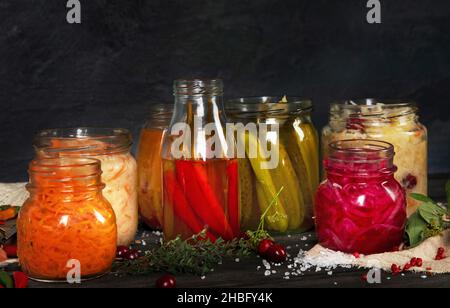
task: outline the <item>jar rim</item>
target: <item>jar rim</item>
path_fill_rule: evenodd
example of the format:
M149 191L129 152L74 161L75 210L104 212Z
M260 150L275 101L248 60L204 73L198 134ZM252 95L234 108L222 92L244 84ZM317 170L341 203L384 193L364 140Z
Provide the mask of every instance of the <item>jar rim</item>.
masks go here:
M265 114L269 116L297 114L306 113L312 111L312 100L298 96L288 96L253 96L236 98L228 100L225 104L225 109L228 114L241 114L252 115ZM287 102L282 101L287 99Z
M371 119L382 117L387 119L410 115L417 113L418 109L416 102L410 100L398 99L388 99L366 98L359 99L350 99L332 102L330 106L330 114L333 115L339 114L341 116L340 112L347 113L347 117Z
M345 159L340 159L334 156L339 155L350 155L352 163L373 162L385 159L392 159L395 154L393 145L385 141L370 139L346 139L332 142L329 145L329 159L334 160L341 161L345 161ZM369 154L373 156L373 158L368 158Z
M30 176L30 180L26 187L30 190L40 187L57 187L63 192L72 192L75 187L83 187L84 191L101 189L105 186L101 181L101 176L102 172L101 167L101 161L93 158L77 157L54 157L50 158L34 158L29 164L28 172Z
M99 155L108 154L112 154L127 151L131 148L132 142L132 137L129 130L121 128L108 128L86 127L75 127L71 128L57 128L41 130L35 136L33 140L33 146L38 150L43 150L47 153L68 152L66 153L75 152L80 155L90 155L95 154ZM92 144L73 144L69 142L76 140L92 141ZM52 143L56 140L63 143L58 146L56 146ZM101 143L101 148L99 145Z
M176 79L173 84L173 89L174 95L188 96L207 95L216 96L223 95L223 81L217 78L211 79L199 79L195 78L193 79Z

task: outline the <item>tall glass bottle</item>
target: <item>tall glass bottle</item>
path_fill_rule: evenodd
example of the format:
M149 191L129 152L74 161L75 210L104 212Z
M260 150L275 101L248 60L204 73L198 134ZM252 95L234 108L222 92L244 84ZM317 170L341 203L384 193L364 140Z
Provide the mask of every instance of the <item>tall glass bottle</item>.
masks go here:
M178 80L174 82L175 101L174 112L170 126L164 137L162 153L163 163L164 210L163 227L165 239L169 240L179 236L185 239L206 229L206 237L214 242L219 236L227 241L239 235L239 201L238 168L237 159L227 157L227 144L224 130L226 121L223 106L223 88L221 80Z

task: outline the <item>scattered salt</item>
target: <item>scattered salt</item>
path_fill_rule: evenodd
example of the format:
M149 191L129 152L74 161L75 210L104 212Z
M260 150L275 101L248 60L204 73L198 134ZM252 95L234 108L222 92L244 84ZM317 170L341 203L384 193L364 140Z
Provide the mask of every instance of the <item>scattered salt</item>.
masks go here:
M427 277L427 275L421 275L421 276L422 279L426 279Z
M240 260L241 259L237 258L236 257L235 262L240 262Z
M204 276L199 277L203 280L207 277Z
M263 262L262 260L264 266L268 271L271 267L270 263L264 259L263 258Z
M276 270L272 270L272 274L276 274L278 272Z
M261 269L261 266L257 266L256 270L257 268L257 270Z
M306 235L305 237L304 235L301 239L301 241L306 241L307 239Z
M264 273L265 277L266 276L272 275L271 274L270 270L266 270Z
M333 271L328 271L327 273L330 277L333 273Z

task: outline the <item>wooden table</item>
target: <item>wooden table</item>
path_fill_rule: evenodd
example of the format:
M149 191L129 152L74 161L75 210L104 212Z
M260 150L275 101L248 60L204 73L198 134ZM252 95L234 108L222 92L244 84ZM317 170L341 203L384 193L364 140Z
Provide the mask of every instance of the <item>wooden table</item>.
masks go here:
M423 278L422 274L409 273L393 277L390 273L383 272L381 284L369 284L360 278L367 271L361 270L335 269L331 275L324 271L317 272L313 270L307 272L302 276L292 277L288 280L283 278L286 269L285 265L276 269L277 273L265 277L261 259L254 256L237 261L230 260L216 267L214 271L203 278L191 275L177 275L177 285L181 288L224 288L228 287L271 288L294 288L327 287L333 288L348 287L380 287L384 288L401 287L450 287L450 274L438 275ZM142 288L153 287L156 280L161 274L153 274L146 276L131 276L117 277L112 273L101 278L83 283L77 286L72 286L65 284L54 284L31 282L30 287L41 287L45 288L62 287L107 287L111 288L120 287L128 288L133 287ZM310 233L279 237L278 241L287 247L292 246L288 251L292 256L297 255L299 248L306 249L313 247L316 242L314 234ZM433 176L430 182L430 195L439 200L444 200L444 183L448 176ZM154 245L158 242L158 236L149 231L145 231L141 228L138 238ZM306 241L300 240L306 236ZM258 271L257 266L262 266ZM296 243L300 247L295 247Z

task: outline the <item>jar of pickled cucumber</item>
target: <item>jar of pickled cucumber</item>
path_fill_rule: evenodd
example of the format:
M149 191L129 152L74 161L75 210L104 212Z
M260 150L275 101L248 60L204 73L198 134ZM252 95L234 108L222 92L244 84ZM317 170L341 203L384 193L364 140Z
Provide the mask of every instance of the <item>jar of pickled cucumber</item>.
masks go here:
M163 214L162 197L162 170L161 149L164 133L170 124L172 116L173 108L173 104L156 104L151 107L151 111L148 120L141 130L137 154L138 176L138 194L139 212L142 219L150 228L157 230L162 230Z
M245 143L245 157L238 156L239 168L241 212L241 222L242 230L253 230L257 228L264 213L265 229L274 232L300 232L310 229L313 224L312 217L313 197L319 181L319 171L318 138L316 130L311 120L312 103L308 100L304 100L294 97L251 97L227 101L226 110L228 121L236 125L242 124L250 128L253 122L259 130L258 138L248 131L236 130L238 145ZM278 157L276 166L264 166L263 162L268 162L268 155L263 154L265 146L272 150L277 149ZM258 148L257 155L251 155L251 149L254 145ZM262 131L262 123L267 127ZM267 129L267 133L262 132Z
M115 258L116 250L117 231L115 214L110 204L103 196L102 191L105 185L101 181L101 173L100 160L85 158L38 158L32 161L29 166L29 182L27 186L30 196L22 207L17 221L18 253L22 270L32 279L46 281L65 281L68 276L76 275L77 269L80 279L87 279L96 277L109 271Z
M132 140L131 133L127 129L93 128L81 128L50 129L41 131L35 136L33 144L38 158L75 157L95 158L101 161L102 181L106 185L103 191L104 196L111 204L116 214L118 235L116 243L120 246L128 246L134 239L137 231L138 221L137 184L137 164L130 151Z
M414 193L427 194L427 129L418 121L418 108L413 104L408 102L372 99L363 99L338 102L331 104L329 124L322 130L322 149L324 159L328 156L328 145L334 141L349 139L372 139L384 141L393 144L395 152L394 163L398 168L395 174L396 179L406 190L407 194ZM407 199L409 216L417 209L418 202L408 196Z

